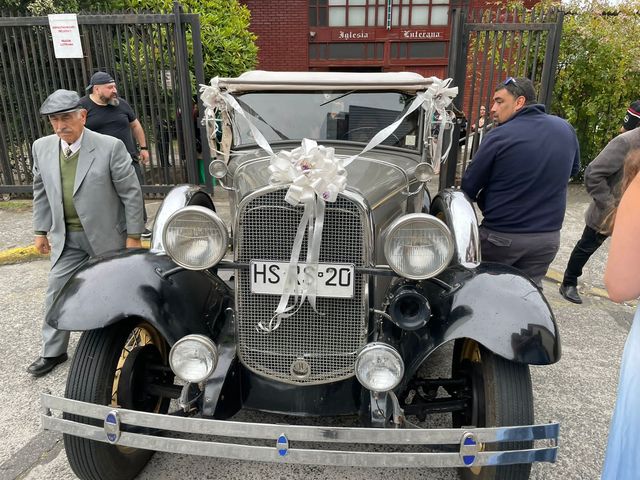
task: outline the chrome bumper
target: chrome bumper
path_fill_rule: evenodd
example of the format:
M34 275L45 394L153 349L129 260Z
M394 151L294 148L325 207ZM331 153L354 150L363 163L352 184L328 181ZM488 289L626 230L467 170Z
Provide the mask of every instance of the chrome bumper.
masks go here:
M158 451L235 459L300 464L370 467L472 467L537 462L555 462L557 456L559 429L559 423L518 427L443 429L393 429L299 426L239 422L177 417L103 406L42 394L41 401L44 412L41 417L43 428L97 441ZM503 451L483 451L485 445L495 442L545 440L548 445L537 448ZM253 443L261 439L267 446L219 442L218 438L209 441L165 437L169 433L178 433L244 439ZM103 426L94 426L52 416L51 409L98 419ZM354 444L359 448L368 445L404 446L404 452L386 452L379 447L374 451L330 449ZM126 432L122 429L123 425L163 430L159 435ZM451 452L425 452L425 445L452 445ZM295 442L303 442L305 448L296 448Z

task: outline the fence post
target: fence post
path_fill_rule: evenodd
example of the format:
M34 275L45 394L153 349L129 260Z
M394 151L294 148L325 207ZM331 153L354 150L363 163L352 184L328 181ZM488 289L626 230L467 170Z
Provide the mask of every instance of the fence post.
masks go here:
M467 48L467 38L464 26L466 15L466 9L453 8L452 11L452 19L451 40L449 54L448 72L447 76L453 78L453 85L458 87L458 94L453 101L454 105L460 110L462 110L464 95ZM459 146L460 128L457 122L453 126L454 129L451 148L448 159L440 171L439 186L440 190L450 187L455 186L456 172L457 171Z
M548 113L550 111L553 89L555 84L556 72L558 62L560 45L562 34L564 12L559 9L556 13L557 16L555 24L550 30L547 41L541 84L540 101L545 104Z
M176 1L173 5L173 13L175 21L176 49L177 78L179 89L182 131L182 138L178 139L183 143L188 182L195 184L199 183L198 176L198 171L197 158L194 145L190 140L195 138L195 134L192 115L193 103L191 85L188 69L188 54L184 29L182 19L182 6Z
M211 160L211 154L207 137L206 129L202 122L204 115L204 105L199 95L197 95L198 115L198 126L200 133L202 161L204 164L204 178L206 191L213 195L213 180L208 167ZM199 17L198 16L192 24L193 56L196 81L198 85L207 83L204 77L203 54L200 25Z

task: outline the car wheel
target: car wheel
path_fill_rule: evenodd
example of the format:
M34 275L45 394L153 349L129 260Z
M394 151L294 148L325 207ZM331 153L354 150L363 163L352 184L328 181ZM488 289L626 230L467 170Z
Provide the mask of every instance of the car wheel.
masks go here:
M165 368L157 368L167 365L168 346L157 330L147 322L139 321L134 323L122 322L102 329L84 332L80 338L68 376L65 397L86 402L149 412L167 413L170 400L150 391L149 385L173 385L173 375ZM133 479L151 458L152 451L114 445L64 434L64 443L68 461L76 475L82 480ZM103 421L70 414L64 414L65 419L101 426Z
M453 426L457 428L468 426L485 427L523 425L530 425L534 423L532 384L528 365L516 363L494 354L474 341L467 339L456 340L453 355L452 372L454 377L466 379L468 404L466 410L452 414ZM461 468L459 472L462 479L467 480L526 480L530 477L531 464L517 464L494 467L481 467ZM532 442L506 442L487 445L485 450L502 450L532 448Z

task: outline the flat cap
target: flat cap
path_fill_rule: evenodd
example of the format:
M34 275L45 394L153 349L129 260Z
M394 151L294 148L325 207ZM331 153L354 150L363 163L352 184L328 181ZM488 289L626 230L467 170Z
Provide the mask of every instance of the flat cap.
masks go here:
M111 75L107 73L102 71L98 71L92 75L89 85L86 87L86 91L90 91L93 86L98 85L103 85L113 83L115 83L115 81Z
M43 115L49 115L74 111L83 108L80 104L80 98L77 92L63 89L58 89L47 97L40 108L40 113Z

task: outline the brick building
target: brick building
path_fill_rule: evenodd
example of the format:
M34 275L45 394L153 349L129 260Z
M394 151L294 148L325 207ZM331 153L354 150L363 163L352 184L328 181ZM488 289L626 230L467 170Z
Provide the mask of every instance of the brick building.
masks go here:
M450 36L450 10L466 0L240 0L252 11L251 29L258 36L259 58L259 68L267 70L308 71L414 71L425 76L445 77L448 63ZM472 7L479 8L487 5L490 0L470 0Z

